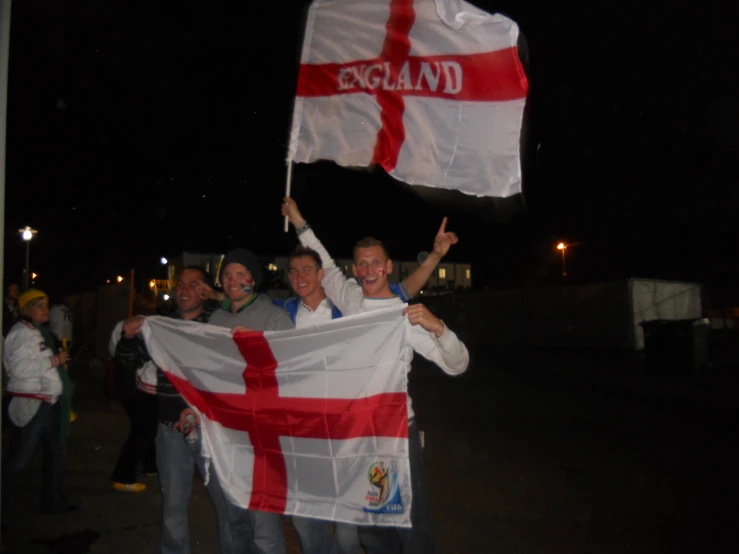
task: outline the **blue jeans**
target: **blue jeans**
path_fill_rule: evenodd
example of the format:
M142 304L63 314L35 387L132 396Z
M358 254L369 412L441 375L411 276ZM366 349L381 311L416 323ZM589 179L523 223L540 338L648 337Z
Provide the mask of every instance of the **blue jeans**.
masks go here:
M163 501L163 526L161 546L161 554L190 554L188 514L194 471L196 466L202 478L205 479L205 459L201 454L201 439L189 444L182 433L160 423L158 429L156 440L157 465ZM231 506L224 494L217 477L212 470L207 487L217 515L219 541L222 554L254 554L250 522L246 517L232 523Z
M292 522L299 536L303 554L358 554L360 546L357 526L352 524L336 522L333 539L330 538L327 528L330 522L293 515Z
M431 524L422 449L419 430L413 420L409 424L409 460L410 466L412 498L411 517L412 529L370 526L359 526L360 539L368 554L434 554L435 548Z
M357 554L360 550L360 542L358 528L356 525L340 522L335 523L335 530L331 546L330 554Z
M9 506L17 492L18 475L28 462L33 454L36 445L40 440L43 450L42 485L41 511L47 513L58 513L66 511L69 506L63 484L66 453L65 442L61 433L61 416L60 403L50 404L42 401L38 410L31 420L23 427L14 426L8 458L2 464L2 502L4 510Z
M280 514L275 513L250 510L236 507L232 505L229 509L239 514L239 519L243 519L245 513L250 522L254 535L254 544L256 548L256 553L261 554L285 554L285 548L284 533Z

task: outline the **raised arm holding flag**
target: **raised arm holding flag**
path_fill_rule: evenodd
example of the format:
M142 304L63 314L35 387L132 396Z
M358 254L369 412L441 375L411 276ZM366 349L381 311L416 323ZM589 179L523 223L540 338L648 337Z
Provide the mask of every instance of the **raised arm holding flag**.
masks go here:
M358 242L355 248L353 270L356 280L345 277L303 218L294 200L286 198L282 211L295 227L301 244L319 253L324 273L322 284L327 295L345 315L358 314L380 310L403 304L402 300L393 294L388 283L388 277L392 270L392 263L385 248L379 240L369 237ZM420 434L411 402L408 395L408 438L412 502L411 515L411 528L362 527L360 535L368 553L396 552L401 544L405 553L434 553L434 543L429 514ZM466 371L469 361L468 349L445 324L420 303L404 308L408 327L401 357L408 372L414 351L435 363L448 375L457 375ZM440 233L440 244L452 238Z

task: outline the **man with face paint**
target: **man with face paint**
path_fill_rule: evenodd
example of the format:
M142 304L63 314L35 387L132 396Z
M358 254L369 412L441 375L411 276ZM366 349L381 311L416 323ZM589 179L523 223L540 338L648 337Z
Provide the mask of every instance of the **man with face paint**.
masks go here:
M224 291L225 299L220 308L212 314L209 323L215 325L232 329L240 327L252 330L265 331L292 329L294 325L287 314L272 303L268 296L258 291L263 275L259 258L248 249L238 248L227 253L222 262L219 279Z
M392 263L384 246L379 240L368 237L355 244L353 272L357 280L346 278L302 217L294 200L285 197L282 211L294 226L302 245L316 251L320 256L324 274L321 283L326 294L344 315L348 315L373 311L403 304L403 300L394 295L388 283L388 275L392 273ZM412 494L411 520L412 528L360 527L360 536L368 554L396 553L433 554L435 550L429 514L421 441L410 397L408 397L409 456ZM420 303L405 308L408 342L401 356L409 372L414 351L435 363L448 375L458 375L466 371L469 361L468 349L447 326Z
M294 325L287 313L273 303L269 297L258 290L262 282L262 265L258 257L247 249L237 248L227 253L222 262L219 279L223 288L226 299L211 316L208 323L234 330L268 331L293 329ZM248 518L254 533L254 545L258 554L285 554L285 545L281 518L279 514L239 508L234 505L229 505L231 512L241 512L241 517Z
M296 296L285 300L273 300L276 305L284 307L298 328L303 328L321 324L343 316L326 295L320 283L324 275L320 256L315 250L299 245L289 257L289 279ZM293 516L292 520L299 537L303 554L357 554L361 546L357 526L342 522L336 522L333 538L325 521L305 517ZM429 275L424 278L426 267L417 269L403 284L390 283L390 290L405 302L410 298L410 292L416 294ZM452 234L446 237L446 250L457 238Z

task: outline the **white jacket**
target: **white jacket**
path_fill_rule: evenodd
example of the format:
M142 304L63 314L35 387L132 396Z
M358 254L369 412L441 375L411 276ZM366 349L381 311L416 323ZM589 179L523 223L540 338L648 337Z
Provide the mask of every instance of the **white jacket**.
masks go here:
M400 298L365 298L361 287L356 280L346 278L312 230L307 230L299 236L300 243L315 250L320 256L324 272L324 277L321 282L327 296L345 316L373 311L404 304ZM407 372L410 372L414 351L433 362L449 375L458 375L465 372L469 364L469 354L467 348L451 330L444 323L444 333L439 337L417 325L411 325L407 317L405 319L408 341L401 358L406 365ZM409 418L414 416L411 399L408 395L408 412Z
M5 341L3 351L3 363L8 375L7 390L11 396L15 393L33 397L15 396L9 404L9 417L16 426L23 427L34 417L42 401L56 403L62 392L63 385L55 365L55 356L44 340L40 331L31 323L21 320L13 326Z
M150 394L156 394L157 384L157 366L151 361L147 361L141 367L137 369L136 378L136 387L143 392ZM112 359L114 358L117 345L121 338L123 329L124 320L119 322L115 327L111 335L109 343L109 351Z

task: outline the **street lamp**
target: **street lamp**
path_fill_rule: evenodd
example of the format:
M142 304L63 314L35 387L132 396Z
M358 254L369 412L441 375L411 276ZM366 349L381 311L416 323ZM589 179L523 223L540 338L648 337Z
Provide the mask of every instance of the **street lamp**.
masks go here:
M562 273L563 277L567 277L566 268L566 252L567 246L565 243L561 242L557 245L557 249L561 251L562 255Z
M166 257L162 257L160 258L160 262L162 265L166 265L168 262L167 258Z
M33 236L38 232L27 225L24 229L19 229L22 238L26 243L26 263L24 273L24 288L27 289L29 285L29 275L30 253L30 242Z

